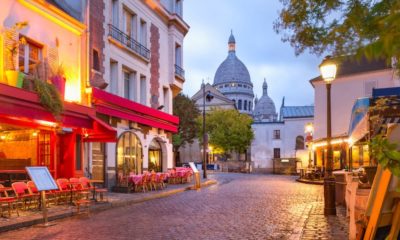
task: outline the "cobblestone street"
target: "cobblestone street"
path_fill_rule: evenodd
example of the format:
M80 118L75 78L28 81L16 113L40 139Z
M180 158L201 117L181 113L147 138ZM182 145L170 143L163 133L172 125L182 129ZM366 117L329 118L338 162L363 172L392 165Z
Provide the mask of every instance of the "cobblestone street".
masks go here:
M209 176L218 180L219 184L197 191L189 191L164 198L124 207L117 208L93 214L88 217L82 216L59 221L53 226L44 229L33 227L0 234L0 239L128 239L301 239L346 239L346 227L342 226L346 224L345 218L336 217L327 220L321 213L323 190L322 186L310 185L295 182L295 177L288 176L233 174L213 174ZM341 231L330 236L332 229L328 227L327 223L332 224ZM303 234L304 225L306 229Z

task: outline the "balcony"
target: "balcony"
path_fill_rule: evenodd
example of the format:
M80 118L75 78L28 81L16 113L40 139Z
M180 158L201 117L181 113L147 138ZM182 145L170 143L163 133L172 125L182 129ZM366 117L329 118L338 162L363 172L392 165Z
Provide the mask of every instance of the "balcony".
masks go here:
M150 51L144 46L123 32L111 24L109 24L109 31L108 36L120 43L124 46L131 50L148 61L150 60Z
M179 66L175 64L175 75L183 79L185 79L185 73L184 69Z

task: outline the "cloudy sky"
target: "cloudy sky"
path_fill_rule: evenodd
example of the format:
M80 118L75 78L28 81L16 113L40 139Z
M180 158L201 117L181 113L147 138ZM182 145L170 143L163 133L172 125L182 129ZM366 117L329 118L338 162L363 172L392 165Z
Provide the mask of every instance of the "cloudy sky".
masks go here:
M313 104L313 90L308 80L318 75L318 65L321 61L322 57L305 54L296 57L293 48L287 43L283 43L273 29L273 23L277 18L281 5L278 0L184 0L184 19L191 26L184 42L184 64L186 81L184 85L183 93L192 96L200 87L202 78L212 84L216 70L221 62L228 56L228 39L232 28L236 41L236 53L238 57L248 68L254 87L254 92L259 98L262 94L262 86L263 78L267 79L269 94L275 102L277 109L280 105L284 95L286 105L308 105Z

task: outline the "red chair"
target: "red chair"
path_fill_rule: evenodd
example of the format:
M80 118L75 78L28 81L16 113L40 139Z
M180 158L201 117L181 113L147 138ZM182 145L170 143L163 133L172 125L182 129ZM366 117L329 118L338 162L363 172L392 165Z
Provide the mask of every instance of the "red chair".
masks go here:
M15 194L19 201L22 201L24 208L26 211L26 207L28 200L29 202L28 210L32 202L33 201L38 201L38 194L31 194L27 185L25 182L15 182L11 184Z
M84 177L80 177L79 180L85 188L86 188L91 191L93 191L94 199L98 200L97 199L97 193L99 193L101 202L102 201L104 201L104 198L105 193L108 193L108 189L106 188L96 188L95 185L92 184L88 178ZM108 195L106 195L106 199L105 201L108 201Z
M138 189L138 188L142 188L143 193L144 192L149 189L147 188L148 182L148 180L147 175L143 174L141 179L140 182L136 183L135 186L135 191L139 190Z
M7 206L8 208L8 216L11 217L11 211L12 211L14 207L16 211L18 216L19 216L19 214L18 207L16 207L18 199L15 197L9 197L7 191L8 190L3 190L1 191L0 192L0 208L2 218L3 216L3 206ZM4 187L1 183L0 185L0 189L4 188Z
M65 201L67 198L68 193L70 196L70 200L71 204L74 196L75 191L76 192L69 182L68 179L64 178L59 178L61 179L57 179L56 181L59 188L58 192L60 195L60 197L64 198L65 196Z
M86 197L86 199L89 199L90 190L82 184L83 183L79 181L79 178L70 178L69 182L70 184L70 186L76 194L76 196L75 196L77 200L81 199L82 197Z

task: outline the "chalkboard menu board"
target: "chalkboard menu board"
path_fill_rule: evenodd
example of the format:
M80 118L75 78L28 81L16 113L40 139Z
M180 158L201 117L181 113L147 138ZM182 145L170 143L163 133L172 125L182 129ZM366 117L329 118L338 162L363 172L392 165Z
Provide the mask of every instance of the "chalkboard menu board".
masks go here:
M35 167L26 167L27 173L29 174L30 178L35 184L38 190L38 191L53 190L58 189L58 187L55 181L49 171L47 167L41 166L37 166Z

